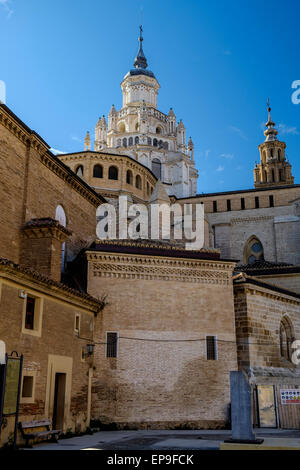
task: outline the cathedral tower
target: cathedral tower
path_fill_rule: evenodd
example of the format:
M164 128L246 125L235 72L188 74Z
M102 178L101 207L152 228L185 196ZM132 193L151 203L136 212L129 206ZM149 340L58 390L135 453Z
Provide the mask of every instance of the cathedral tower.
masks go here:
M285 156L286 144L277 139L278 131L274 128L275 124L272 120L271 115L271 108L268 99L268 120L264 134L266 138L264 142L259 145L260 159L260 163L255 165L254 173L255 188L274 186L279 186L294 185L294 179L291 173L291 166Z

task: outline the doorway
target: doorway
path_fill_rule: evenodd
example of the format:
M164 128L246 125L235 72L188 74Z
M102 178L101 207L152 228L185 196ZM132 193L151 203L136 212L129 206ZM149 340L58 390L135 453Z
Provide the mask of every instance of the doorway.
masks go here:
M267 385L257 385L257 397L258 409L259 427L264 428L277 428L276 410L274 388L273 384L269 386Z
M65 403L66 378L66 373L56 373L55 376L54 400L53 408L52 429L58 429L63 430L64 421Z

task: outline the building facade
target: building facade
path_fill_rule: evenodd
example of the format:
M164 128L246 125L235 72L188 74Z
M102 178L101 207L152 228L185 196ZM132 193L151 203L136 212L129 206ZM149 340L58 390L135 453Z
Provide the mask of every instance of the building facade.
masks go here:
M113 424L120 428L221 428L229 424L229 371L240 369L245 371L253 388L254 420L257 425L271 424L280 427L300 427L298 408L282 399L282 392L295 393L300 390L299 367L293 355L293 342L300 339L300 185L294 184L290 163L286 159L284 142L279 141L269 106L264 142L259 146L260 163L254 167L255 188L224 193L196 194L197 171L195 167L192 140L187 146L183 122L177 123L172 109L167 115L157 110L158 81L147 65L140 32L139 49L133 68L122 80L123 106L119 112L112 106L107 124L104 117L97 123L94 151L87 133L84 151L55 156L42 138L28 127L5 105L0 104L0 198L5 209L0 214L0 341L4 341L7 352L15 350L24 355L20 421L48 417L64 431L84 431L92 420L99 424ZM118 195L126 195L129 203L195 203L204 205L204 247L199 250L185 250L183 241L146 239L141 236L136 240L98 240L96 234L97 208L108 201L117 206ZM12 420L8 419L2 424L1 441L6 442L12 429ZM94 354L87 357L87 345L94 345ZM271 399L270 417L266 410ZM57 412L58 394L62 399Z

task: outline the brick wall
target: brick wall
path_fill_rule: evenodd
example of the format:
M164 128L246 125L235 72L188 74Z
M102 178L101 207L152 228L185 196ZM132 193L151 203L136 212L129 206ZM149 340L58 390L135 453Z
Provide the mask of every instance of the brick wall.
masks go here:
M108 294L107 300L108 304L96 326L95 336L98 343L105 343L107 331L115 331L120 335L118 358L105 358L105 344L96 345L96 369L93 382L93 418L106 422L115 422L120 426L163 428L187 425L191 427L221 427L225 425L230 398L229 381L229 371L237 369L231 276L232 264L212 262L208 264L197 261L192 268L197 270L196 278L191 270L190 282L165 280L164 265L170 270L169 275L177 273L179 278L181 270L188 267L178 259L174 269L170 261L152 258L146 261L138 256L115 255L90 253L88 289L90 294ZM218 339L218 361L206 360L205 348L205 335L216 335ZM151 269L152 275L146 274L147 268ZM120 268L123 274L115 273Z

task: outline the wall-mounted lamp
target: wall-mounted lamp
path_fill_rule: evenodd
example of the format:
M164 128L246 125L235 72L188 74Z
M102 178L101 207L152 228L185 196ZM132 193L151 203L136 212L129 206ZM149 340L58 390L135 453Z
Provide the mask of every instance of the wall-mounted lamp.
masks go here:
M95 344L91 343L88 343L86 346L86 350L85 352L84 348L82 352L83 358L92 356L94 353Z

